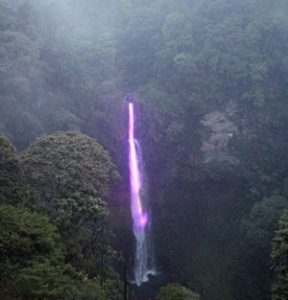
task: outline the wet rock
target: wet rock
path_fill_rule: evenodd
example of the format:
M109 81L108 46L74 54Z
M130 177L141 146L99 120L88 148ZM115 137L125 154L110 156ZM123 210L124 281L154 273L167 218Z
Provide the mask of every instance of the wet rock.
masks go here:
M203 156L205 162L217 161L218 162L227 162L234 165L240 162L230 153L229 148L229 141L239 130L235 123L232 120L232 118L235 113L236 109L233 105L228 105L225 111L214 111L205 115L200 122L204 127L208 129L206 134L202 140L202 144L201 149Z

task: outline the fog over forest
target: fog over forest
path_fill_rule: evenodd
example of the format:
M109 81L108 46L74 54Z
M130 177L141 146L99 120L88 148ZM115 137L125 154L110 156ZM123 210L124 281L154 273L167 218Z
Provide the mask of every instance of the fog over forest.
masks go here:
M288 300L288 0L0 0L0 300L54 300Z

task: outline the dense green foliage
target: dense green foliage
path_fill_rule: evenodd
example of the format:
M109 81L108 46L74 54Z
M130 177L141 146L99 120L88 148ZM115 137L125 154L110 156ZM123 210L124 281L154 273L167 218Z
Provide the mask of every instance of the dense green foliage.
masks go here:
M24 179L23 169L20 165L20 162L15 148L4 138L0 137L0 192L0 196L1 202L12 204L19 204L20 201L22 204L29 205L33 204L34 196L31 190L23 183Z
M188 289L180 285L175 284L171 284L161 288L161 289L157 297L156 296L156 300L200 300L200 296L194 293Z
M22 161L25 171L27 180L31 186L40 189L39 195L43 200L48 199L55 199L69 196L72 192L81 191L102 198L107 197L108 191L108 186L112 184L119 176L107 152L91 138L76 132L70 132L66 133L60 133L39 139L27 149L23 152Z
M107 152L91 138L76 132L60 133L41 138L24 151L21 160L26 176L26 180L51 212L60 231L66 242L67 252L66 261L76 267L80 267L90 274L99 274L98 268L103 268L103 261L108 252L107 241L108 234L105 225L108 213L104 200L106 199L110 188L119 175Z
M105 202L88 193L74 192L70 189L71 196L63 199L45 198L52 206L39 207L39 203L44 204L39 195L34 195L32 188L26 184L29 180L26 167L19 158L17 152L7 140L1 137L0 141L1 165L1 175L5 176L1 182L0 189L1 193L0 212L0 268L1 276L0 285L1 289L0 293L1 299L77 299L118 300L121 294L121 287L120 282L110 263L112 257L107 242L109 236L107 226L104 221L108 214ZM99 146L102 152L94 154L94 159L105 159L102 163L102 167L108 169L113 166L107 153ZM32 185L36 192L40 191L42 186L44 192L49 186L47 180L46 185ZM108 181L102 182L104 190L108 190ZM71 137L82 136L79 134L70 134ZM69 147L69 141L61 147ZM98 179L100 182L102 177L100 172Z
M272 294L272 300L278 300L287 299L288 295L288 214L286 210L282 215L279 221L279 228L274 237L273 240L272 254L271 255L275 272L275 280L273 285Z
M64 271L66 277L89 278L86 285L73 284L77 299L90 299L94 285L99 292L98 299L110 297L106 291L118 290L117 276L111 269L112 252L107 221L116 229L115 245L129 258L133 248L129 226L126 142L127 138L125 108L123 93L133 92L138 113L137 133L141 139L152 207L155 251L164 281L177 282L199 293L204 300L270 300L273 277L270 255L271 243L280 215L288 206L288 88L288 4L282 0L120 0L62 0L0 0L0 133L6 136L19 150L24 150L19 159L15 149L6 140L0 140L0 196L3 209L11 209L11 218L21 211L42 222L49 215L50 221L45 223L45 231L53 224L61 238L65 261L74 271ZM273 253L276 275L275 288L284 284L277 267L283 257L277 251L282 235L281 228L276 235ZM116 189L111 188L119 176L108 154L101 145L107 149L121 174L122 180ZM46 261L38 266L44 285L50 280L44 273ZM60 274L63 270L60 261L55 270L51 273ZM114 212L109 216L107 204L108 198ZM28 268L18 273L24 275L36 271ZM19 222L25 226L25 220L15 217L11 222ZM136 297L147 299L148 291Z
M36 296L41 297L55 298L59 294L58 289L66 289L61 280L64 275L61 267L64 263L64 258L63 247L60 242L60 236L57 232L56 226L51 224L48 216L7 205L0 205L0 214L1 218L0 235L1 239L0 243L1 247L1 272L2 276L1 283L3 298L13 296L17 297L23 296L24 299L29 299ZM57 276L60 280L57 283Z

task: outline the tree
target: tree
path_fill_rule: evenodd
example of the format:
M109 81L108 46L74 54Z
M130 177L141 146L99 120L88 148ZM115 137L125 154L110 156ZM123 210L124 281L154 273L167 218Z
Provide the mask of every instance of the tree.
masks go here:
M157 297L156 296L156 300L200 300L200 296L199 295L184 287L178 284L170 284L160 289L160 291Z
M78 268L83 269L90 274L95 275L103 275L103 268L108 267L108 265L104 261L110 257L108 242L109 234L107 223L108 210L105 203L101 200L85 193L76 192L69 197L57 200L54 207L55 211L54 213L55 221L64 239L67 250L66 261Z
M279 228L276 232L274 237L272 241L272 252L271 254L275 278L274 282L272 286L272 300L283 300L287 299L288 295L288 214L287 209L282 215L279 221Z
M65 263L65 248L57 228L50 220L48 215L9 205L0 204L0 270L1 274L0 283L0 295L1 299L22 299L26 300L33 299L79 299L102 300L119 299L120 292L118 279L111 280L110 278L90 278L84 273L77 270L70 265ZM110 297L110 290L113 289L114 293L113 297Z
M116 38L118 43L117 52L117 60L123 83L131 88L132 87L138 87L144 85L150 78L155 61L155 53L160 47L162 39L160 34L161 22L163 17L159 11L152 10L150 7L140 7L142 8L136 7L128 24L124 30L122 29ZM141 72L138 71L139 66L141 66Z
M44 264L46 267L46 275L51 277L49 287L49 292L55 291L57 283L58 276L54 277L53 272L50 272L51 268L56 270L64 266L64 248L62 243L56 226L51 223L47 215L34 212L24 208L14 207L10 205L0 204L0 262L1 278L0 283L2 295L15 296L21 296L25 291L20 287L25 286L29 289L26 285L29 281L38 279L31 274L27 276L30 271L33 273L39 266ZM30 300L35 291L34 289L29 292ZM45 280L43 276L38 274L40 280ZM44 289L44 286L40 288Z
M179 13L172 13L166 17L165 23L162 28L164 39L166 43L166 46L176 53L188 50L191 50L191 46L193 45L193 41L191 33L192 30L190 20L183 15Z
M288 203L287 199L279 195L274 195L254 204L248 217L244 218L241 228L243 236L242 235L237 263L235 269L239 268L237 272L234 273L235 281L238 281L239 288L235 291L238 295L239 299L248 297L253 295L253 299L271 299L271 291L270 287L272 278L271 263L270 257L271 253L271 242L273 238L275 230L277 230L277 223L283 211L288 208ZM246 290L243 290L243 286L245 286Z
M264 199L253 206L249 215L242 223L242 229L245 234L246 241L249 245L251 253L258 253L257 257L261 253L260 257L264 256L269 255L270 251L270 244L273 237L274 230L278 229L277 228L277 222L283 210L284 209L288 208L288 203L287 199L282 196L278 195L274 195L269 198Z
M0 136L0 198L2 203L26 206L26 205L30 206L34 201L34 194L31 190L25 183L22 167L16 150L12 144L5 138Z
M2 108L0 114L3 128L2 130L13 142L22 147L26 144L30 142L43 132L43 125L36 113L31 113L39 107L40 100L38 96L43 86L43 75L42 71L43 65L39 58L39 52L36 43L31 40L27 35L19 30L19 24L17 19L16 25L0 32L0 50L1 54L0 61L0 74L1 78L0 89L0 104Z
M70 263L75 267L85 271L91 276L100 275L109 264L105 263L110 257L108 244L109 232L106 222L108 213L104 200L109 193L109 188L118 177L118 173L107 152L91 138L80 133L74 132L57 133L38 140L23 153L22 160L26 174L27 180L35 190L40 200L45 199L44 204L52 214L54 221L58 226L65 243L67 249L66 262Z
M3 176L15 177L17 178L20 172L20 168L18 155L16 150L14 146L9 142L9 140L4 137L0 136L0 175Z
M68 197L75 192L81 191L103 199L109 195L109 187L118 179L119 175L107 152L93 139L78 132L60 132L52 135L42 137L24 151L21 157L28 183L33 187L41 199L51 203L56 199Z

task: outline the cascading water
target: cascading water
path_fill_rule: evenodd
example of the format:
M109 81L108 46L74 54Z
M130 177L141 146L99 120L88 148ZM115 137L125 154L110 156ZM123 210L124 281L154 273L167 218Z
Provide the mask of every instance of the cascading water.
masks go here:
M141 168L141 154L138 141L135 137L135 117L134 104L131 102L128 103L129 113L129 158L130 180L131 210L133 222L133 231L136 241L136 250L134 262L134 283L138 286L149 280L149 275L155 275L153 264L153 259L151 250L149 237L150 219L143 200L143 192Z

